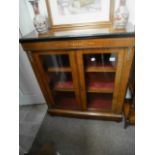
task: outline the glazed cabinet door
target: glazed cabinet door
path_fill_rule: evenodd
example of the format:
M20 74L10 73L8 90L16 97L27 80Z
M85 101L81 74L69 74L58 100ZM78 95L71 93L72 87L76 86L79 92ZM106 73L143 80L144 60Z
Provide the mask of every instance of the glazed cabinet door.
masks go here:
M47 96L46 96L50 102L51 107L54 108L58 109L77 110L81 109L80 103L79 86L77 78L77 73L76 62L75 53L72 51L46 51L42 52L34 52L33 55L37 68L39 71L43 84L47 94Z
M84 110L93 111L110 112L115 113L115 112L117 105L117 99L119 92L120 82L123 63L124 51L123 49L91 49L89 50L82 50L77 53L78 67L79 74L80 80L80 88L82 103L82 107Z

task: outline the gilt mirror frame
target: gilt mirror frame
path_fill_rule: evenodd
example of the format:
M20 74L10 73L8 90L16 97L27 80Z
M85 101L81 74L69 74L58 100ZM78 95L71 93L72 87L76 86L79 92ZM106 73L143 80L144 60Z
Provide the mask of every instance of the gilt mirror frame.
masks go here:
M93 21L93 19L89 19L92 21L90 22L87 20L86 22L84 18L82 22L78 21L78 22L71 21L71 23L66 23L66 21L69 21L71 16L72 19L79 19L79 20L83 18L85 14L78 14L79 12L76 15L76 11L74 14L68 15L63 15L61 14L58 15L58 10L60 14L60 6L63 3L60 3L62 0L46 0L47 11L48 13L48 17L50 28L54 31L73 29L82 28L90 28L107 27L112 26L113 21L114 9L114 0L100 0L98 1L102 4L107 3L109 6L108 10L106 6L103 11L103 7L98 7L101 11L99 13L98 9L97 15L99 16L94 16L95 18L98 17L102 18L103 12L106 10L105 14L106 13L108 17L108 20L96 19L99 21ZM83 11L87 11L88 7L84 7L90 5L87 3L92 3L96 1L92 0L75 0L79 2L76 4L78 7L78 3L82 4L84 9L86 9ZM59 21L59 25L57 22L55 21ZM93 14L94 13L93 15L95 15L94 10ZM72 9L74 11L72 6L71 10ZM67 19L67 16L69 17ZM65 3L65 0L63 0L64 1ZM68 1L66 0L67 3ZM69 10L68 7L67 9ZM100 9L102 8L102 10ZM78 11L80 10L76 10ZM56 16L57 14L57 18ZM66 20L64 19L66 18ZM75 4L75 1L74 2ZM61 12L62 14L62 11Z

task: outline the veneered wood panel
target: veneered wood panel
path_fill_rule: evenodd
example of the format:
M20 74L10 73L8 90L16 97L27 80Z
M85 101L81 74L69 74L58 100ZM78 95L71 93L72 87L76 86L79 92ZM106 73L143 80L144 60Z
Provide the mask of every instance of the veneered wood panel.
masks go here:
M79 83L78 73L76 61L75 53L76 52L72 51L70 53L69 51L69 56L70 60L71 70L73 82L73 86L75 93L76 99L79 109L82 109L81 101Z
M48 109L48 112L53 115L63 116L80 118L95 119L107 120L116 121L121 121L122 119L122 115L120 114L115 114L106 112L102 113L104 112L92 111L78 111L70 110L54 109Z
M127 87L130 71L133 60L134 54L134 47L130 47L125 49L124 50L124 56L125 54L123 61L123 67L121 76L121 80L120 84L119 93L117 101L117 106L115 110L115 113L118 114L122 113L122 110L125 97Z
M117 98L118 98L120 83L121 77L123 65L124 53L124 49L117 49L119 50L118 55L118 59L116 73L115 78L114 91L113 95L112 108L113 113L115 113L116 109L116 108L118 105Z
M79 51L76 53L77 59L77 65L79 78L80 92L81 99L82 105L82 109L84 110L88 109L87 108L86 104L87 106L86 99L86 92L85 94L86 90L85 82L84 71L83 56L83 51L81 51L83 50Z
M23 48L27 51L29 50L34 51L48 50L59 49L57 50L66 49L79 49L98 48L120 47L124 47L133 46L134 42L134 38L132 37L128 37L130 38L116 38L98 39L90 39L72 40L52 41L42 42L38 42L22 43Z
M44 70L40 61L39 55L40 57L40 55L33 53L33 58L36 63L36 70L38 70L39 71L39 75L37 76L41 77L42 82L44 86L44 90L45 89L49 99L49 104L53 105L54 103L55 105L54 100L51 94L51 91L48 85L45 75L46 74Z

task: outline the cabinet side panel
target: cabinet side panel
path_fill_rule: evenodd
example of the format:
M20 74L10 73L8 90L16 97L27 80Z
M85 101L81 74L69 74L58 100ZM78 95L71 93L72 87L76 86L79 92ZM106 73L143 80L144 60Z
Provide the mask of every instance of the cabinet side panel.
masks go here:
M50 103L50 100L47 92L44 86L44 84L42 78L41 78L39 70L38 70L36 62L34 58L33 53L32 53L29 51L26 52L32 67L34 72L37 79L42 92L45 98L46 102L48 105L48 107L52 106L48 103Z
M118 97L116 111L114 111L118 114L120 114L122 112L123 104L126 92L127 86L128 81L131 67L134 55L134 49L135 48L132 47L124 49L125 54L124 58L123 67L121 79L120 86L119 94Z

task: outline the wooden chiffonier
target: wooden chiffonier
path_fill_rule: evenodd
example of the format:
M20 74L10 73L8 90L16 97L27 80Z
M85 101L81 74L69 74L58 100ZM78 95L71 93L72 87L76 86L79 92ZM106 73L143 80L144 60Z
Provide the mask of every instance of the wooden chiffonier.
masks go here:
M134 32L130 31L115 32L109 29L109 31L101 31L101 33L97 30L98 33L87 33L90 32L81 30L81 33L73 33L72 31L58 32L49 32L46 34L37 36L29 35L20 39L23 48L26 52L30 61L48 106L48 112L53 115L57 115L87 118L103 119L119 121L122 119L122 111L130 70L134 55Z

